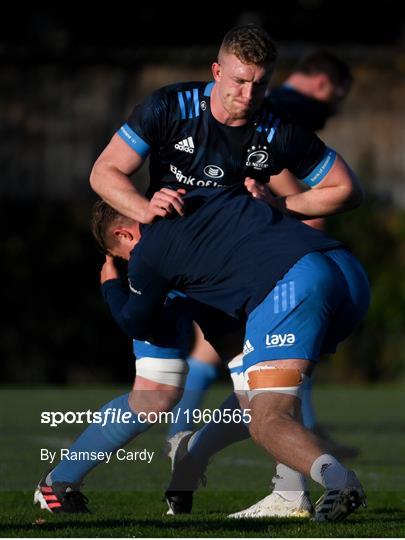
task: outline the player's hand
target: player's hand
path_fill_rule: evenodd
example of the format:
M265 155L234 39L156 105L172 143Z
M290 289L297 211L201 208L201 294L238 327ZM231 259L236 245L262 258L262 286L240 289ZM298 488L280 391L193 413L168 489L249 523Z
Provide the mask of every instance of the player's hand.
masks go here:
M154 194L145 210L144 217L141 223L151 223L158 217L164 218L176 212L182 217L184 214L184 202L182 196L186 193L185 189L181 188L175 191L167 188L163 188Z
M117 269L114 263L114 260L112 256L106 255L106 259L102 267L100 275L100 280L101 284L108 280L115 279L119 278L119 274Z
M265 201L272 206L277 207L277 199L271 192L268 186L257 181L252 178L248 177L245 180L244 184L247 190L254 198Z

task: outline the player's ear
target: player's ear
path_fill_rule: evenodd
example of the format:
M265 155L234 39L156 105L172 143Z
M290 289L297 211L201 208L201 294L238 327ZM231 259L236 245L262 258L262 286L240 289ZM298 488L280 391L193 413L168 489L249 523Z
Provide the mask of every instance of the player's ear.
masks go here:
M328 76L329 75L323 74L325 73L321 73L316 76L316 97L319 99L327 99L330 93L331 86L331 82Z
M128 241L126 240L132 241L133 237L132 233L126 229L122 227L116 227L112 232L116 239L120 241Z
M217 83L220 80L221 76L221 66L218 62L214 62L212 65L212 71L214 79Z

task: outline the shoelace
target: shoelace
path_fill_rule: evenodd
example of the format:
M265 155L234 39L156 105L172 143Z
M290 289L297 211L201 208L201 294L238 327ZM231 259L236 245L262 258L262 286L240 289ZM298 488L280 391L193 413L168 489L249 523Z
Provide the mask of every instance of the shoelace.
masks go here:
M88 512L87 504L89 499L79 491L70 491L65 493L63 497L63 501L75 512Z

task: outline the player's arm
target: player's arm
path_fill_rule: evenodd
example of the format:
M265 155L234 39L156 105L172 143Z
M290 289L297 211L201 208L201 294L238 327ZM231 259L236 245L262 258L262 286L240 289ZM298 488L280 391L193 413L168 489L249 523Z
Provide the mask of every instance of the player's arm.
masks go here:
M273 143L273 149L277 174L270 178L268 188L253 183L251 179L246 180L248 191L257 190L255 196L265 197L269 203L301 219L308 219L322 217L346 211L359 206L363 199L363 191L357 177L343 159L334 150L327 148L317 135L299 126L290 124L280 126Z
M300 179L307 189L303 188L297 181L291 171L283 171L276 176L271 177L269 184L270 189L276 196L275 204L281 209L302 219L322 217L350 210L359 206L363 200L363 191L359 181L354 173L340 155L327 148L322 159L306 177ZM329 165L326 160L331 161Z
M299 182L297 178L292 173L285 168L279 175L271 178L271 189L270 186L270 181L265 188L262 188L260 184L252 179L247 179L245 183L248 190L253 196L268 200L269 204L278 205L274 197L301 193L310 189L309 187L304 184ZM303 219L302 221L307 225L320 230L325 230L325 219L316 217L311 219ZM277 178L275 189L273 189L273 178ZM266 192L270 190L268 196ZM279 182L282 188L280 189Z
M183 204L179 193L165 188L154 194L150 201L140 193L129 178L139 170L150 153L157 150L165 139L168 127L168 106L167 97L162 89L150 94L142 104L136 106L127 121L112 138L93 166L90 178L91 187L108 203L121 213L141 223L150 223L157 217L165 217L175 211L183 216Z
M138 153L130 148L117 133L112 138L110 142L101 154L93 166L90 177L90 182L91 186L96 193L109 204L124 215L142 223L144 222L149 202L134 186L129 177L131 175L141 168L144 162L144 158Z
M146 159L133 149L123 140L119 134L115 134L105 149L94 164L90 178L90 183L94 191L109 204L121 213L141 223L150 223L157 217L165 217L175 211L183 216L183 203L180 191L175 191L164 188L154 194L150 201L139 193L129 177L141 168Z
M140 277L135 284L134 278L130 281L129 290L124 287L120 279L112 257L106 255L106 260L102 268L100 277L102 293L110 309L112 316L123 331L132 339L146 340L151 338L155 322L164 304L167 293L166 283L148 266L138 261L136 267L132 267L132 275L135 271Z

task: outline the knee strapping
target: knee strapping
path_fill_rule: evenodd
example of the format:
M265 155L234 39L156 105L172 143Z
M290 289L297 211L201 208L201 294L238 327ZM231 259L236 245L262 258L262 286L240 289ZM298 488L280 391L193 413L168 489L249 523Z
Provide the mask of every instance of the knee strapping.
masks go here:
M284 369L268 366L254 366L246 372L247 381L249 390L248 395L250 400L256 395L265 392L271 392L288 394L300 398L305 377L298 368L288 368Z
M162 384L164 384L180 388L184 388L189 368L187 362L183 359L172 359L148 357L143 357L136 360L136 371L137 375L146 379Z
M232 380L235 392L243 392L246 390L245 386L245 382L243 368L243 353L241 353L236 356L228 363L228 367L230 371L230 375Z

